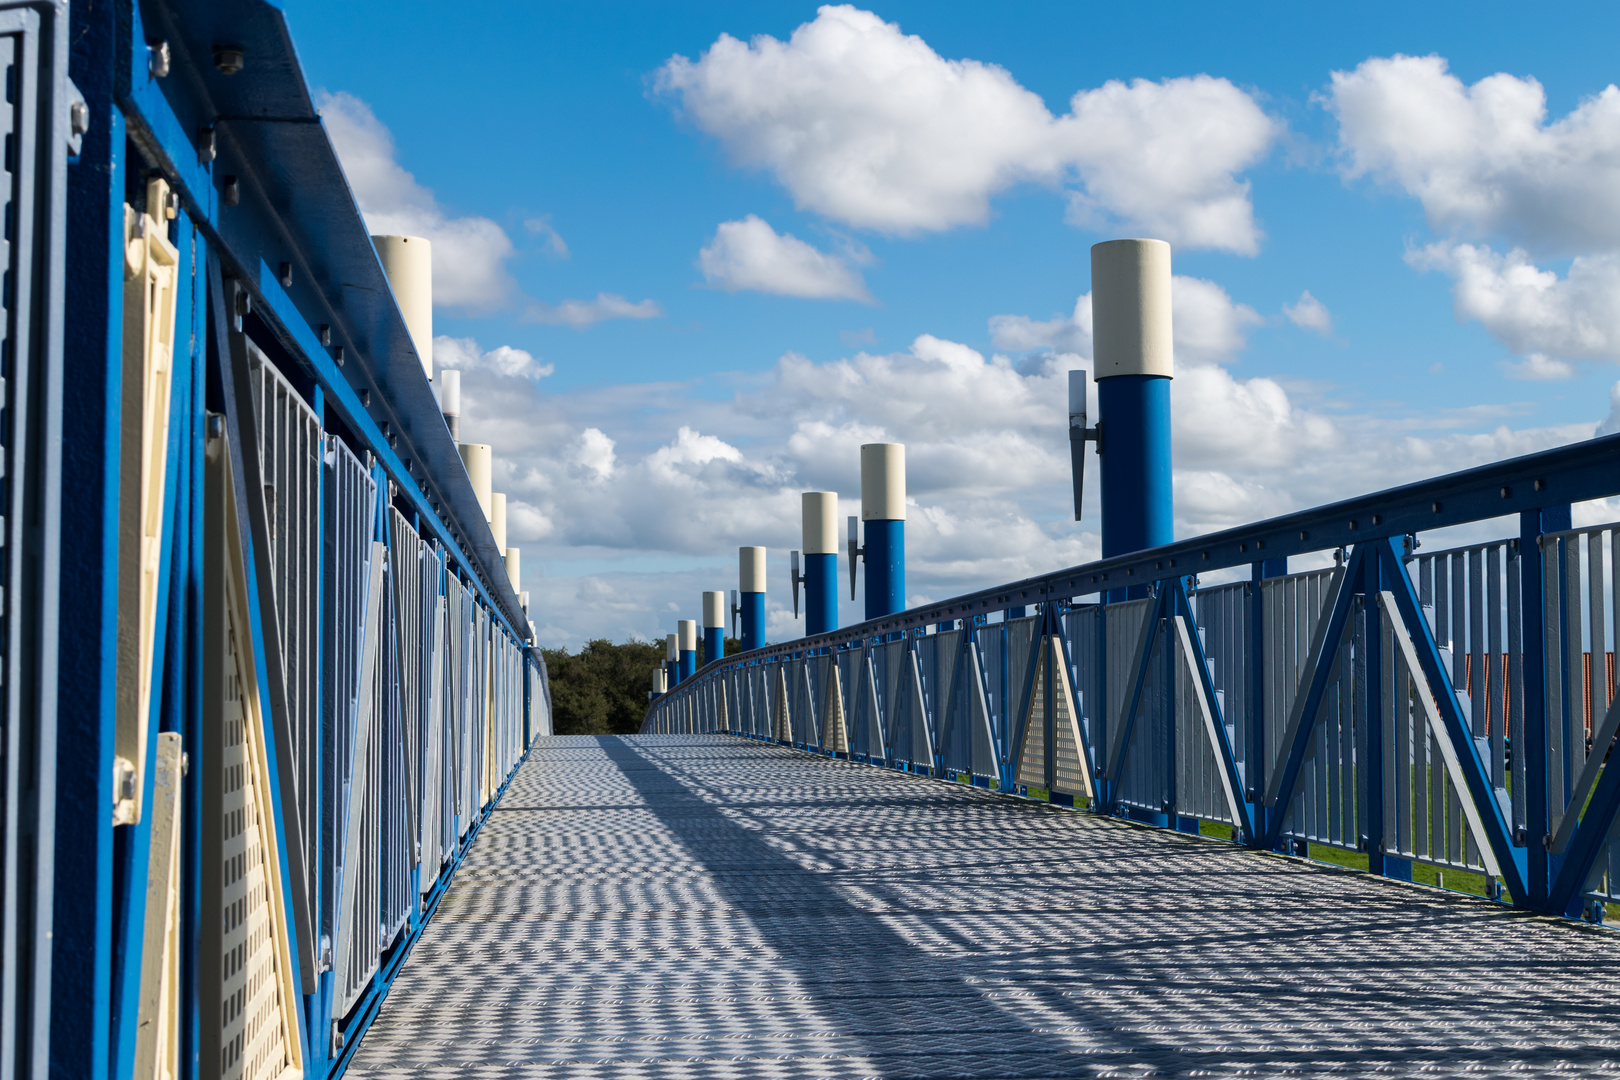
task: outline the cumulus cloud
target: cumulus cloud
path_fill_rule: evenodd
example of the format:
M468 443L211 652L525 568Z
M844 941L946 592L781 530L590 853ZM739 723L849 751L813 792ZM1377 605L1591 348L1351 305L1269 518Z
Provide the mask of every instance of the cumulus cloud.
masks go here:
M1506 374L1511 378L1529 381L1551 381L1566 380L1574 377L1576 369L1568 362L1548 357L1539 353L1531 353L1520 362L1502 364Z
M1311 294L1309 290L1304 290L1296 304L1284 306L1283 311L1285 316L1297 326L1325 336L1331 336L1333 329L1332 315L1326 306Z
M1620 255L1606 254L1574 258L1565 277L1535 266L1522 248L1501 255L1487 246L1440 242L1408 253L1408 263L1420 269L1440 269L1455 279L1453 295L1456 318L1478 321L1510 350L1522 356L1537 354L1554 358L1620 360Z
M769 632L780 639L803 632L790 611L786 553L800 546L800 491L839 491L841 515L859 513L859 445L874 441L903 441L908 457L908 603L921 603L1099 557L1097 484L1089 485L1084 523L1073 522L1065 413L1067 369L1089 363L1089 299L1082 296L1071 317L1002 324L1031 347L1019 361L926 333L894 352L859 351L825 362L786 352L767 373L717 391L715 380L596 386L551 392L490 362L465 367L462 435L494 446L496 490L508 492L510 542L525 548L525 580L546 642L575 645L593 636L656 638L696 610L700 591L734 586L736 546L762 543L770 549ZM1193 535L1587 437L1595 422L1519 432L1484 414L1401 415L1318 410L1272 378L1236 378L1228 368L1261 318L1214 282L1181 276L1173 279L1178 372L1171 388L1177 536ZM1620 386L1599 429L1620 430ZM863 617L845 593L840 600L842 622ZM499 354L467 342L460 347L481 358ZM1027 329L1045 322L1060 324L1042 334Z
M1078 184L1069 193L1071 221L1144 231L1179 244L1254 253L1260 240L1242 171L1266 155L1279 129L1250 96L1227 81L1206 76L1109 84L1074 94L1068 113L1057 118L1004 68L974 60L941 58L924 40L867 11L846 5L824 7L785 42L763 34L746 43L723 33L697 61L675 55L655 75L656 90L677 100L690 121L723 144L737 164L770 171L801 206L846 224L902 235L986 222L991 197L1017 183Z
M438 202L433 193L398 163L393 137L366 102L346 92L330 93L318 92L316 103L368 228L374 234L400 234L424 237L432 242L435 305L462 309L472 313L485 312L504 306L517 291L505 264L515 252L510 238L493 220L478 216L452 217Z
M1536 79L1497 73L1468 86L1450 72L1444 57L1398 56L1368 59L1353 70L1334 72L1324 101L1337 120L1346 177L1368 176L1398 186L1421 201L1431 225L1438 231L1483 237L1498 235L1539 254L1565 255L1620 248L1620 90L1612 84L1559 119L1548 121L1545 90Z
M769 223L751 213L741 220L720 223L712 241L701 250L697 263L709 285L729 291L750 290L785 296L813 299L848 299L873 302L861 275L847 259L821 251L789 234L778 234Z
M645 320L660 317L663 313L661 306L649 298L633 303L621 295L602 292L593 300L566 299L555 305L538 301L531 302L525 312L525 320L551 325L565 325L581 331L600 322L615 319Z
M988 323L995 348L1018 352L1042 349L1090 356L1093 338L1091 294L1087 293L1079 297L1070 317L1059 316L1048 320L1037 320L1027 316L1006 314L992 316Z
M1228 358L1244 347L1248 330L1266 321L1250 306L1235 302L1217 283L1178 274L1172 278L1172 323L1177 363L1206 363ZM1023 315L995 315L988 322L995 348L1018 352L1045 350L1091 358L1093 339L1091 293L1080 295L1070 316L1039 321Z
M536 380L550 376L554 370L554 365L542 362L527 351L509 346L500 346L487 351L482 350L474 339L440 335L434 338L433 346L435 367L463 370L485 370L501 375Z

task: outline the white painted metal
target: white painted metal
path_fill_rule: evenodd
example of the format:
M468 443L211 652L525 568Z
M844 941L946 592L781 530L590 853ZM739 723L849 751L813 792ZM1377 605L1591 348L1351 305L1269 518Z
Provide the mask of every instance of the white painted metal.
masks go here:
M762 593L766 591L766 566L767 548L760 546L745 546L739 548L739 581L740 591L744 593Z
M1164 241L1148 239L1124 239L1098 243L1091 248L1093 344L1097 380L1117 375L1148 375L1173 377L1173 345L1171 303L1171 249Z
M371 238L427 378L433 380L432 344L433 340L431 242L421 236L379 235Z
M492 516L492 449L489 444L471 443L459 443L458 449L470 482L487 522Z
M815 491L802 493L802 549L805 555L818 554L838 554L837 540L838 497L835 492Z
M861 476L862 520L904 520L906 516L905 446L899 443L873 443L861 445Z

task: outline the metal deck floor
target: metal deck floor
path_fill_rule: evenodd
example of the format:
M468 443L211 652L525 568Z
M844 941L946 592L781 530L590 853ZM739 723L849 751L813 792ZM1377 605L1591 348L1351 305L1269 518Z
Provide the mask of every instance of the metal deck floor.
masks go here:
M352 1062L349 1077L977 1077L1385 1074L1620 1076L1620 934L1514 913L1501 907L892 772L721 736L549 737L536 747L477 841Z

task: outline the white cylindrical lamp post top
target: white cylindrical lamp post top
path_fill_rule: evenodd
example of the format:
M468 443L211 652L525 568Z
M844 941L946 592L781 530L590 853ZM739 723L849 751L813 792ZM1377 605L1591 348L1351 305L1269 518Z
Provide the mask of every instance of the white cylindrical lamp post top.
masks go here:
M516 547L509 547L504 549L504 559L509 580L515 592L520 588L521 572L520 549Z
M744 546L739 548L739 577L740 593L766 593L766 564L767 548L762 546Z
M726 595L724 591L705 591L702 595L702 612L704 629L724 628L727 624L726 615Z
M433 377L432 354L433 327L432 312L432 265L430 241L421 237L397 235L379 235L371 238L426 375L431 382Z
M803 533L803 550L805 555L838 554L837 532L838 496L836 492L803 492L802 497Z
M435 384L441 413L448 417L459 417L461 413L461 370L447 367L439 372Z
M875 443L861 445L862 520L905 520L906 513L905 446L899 443Z
M1150 239L1123 239L1098 243L1092 247L1092 293L1095 378L1099 380L1121 375L1173 376L1172 306L1171 301L1171 247L1165 241Z
M489 444L461 443L458 448L469 479L487 522L491 519L492 509L492 449Z
M492 492L490 506L490 525L497 549L504 551L507 547L507 498L504 493Z
M696 652L698 633L696 620L684 619L678 621L678 627L677 631L679 652Z

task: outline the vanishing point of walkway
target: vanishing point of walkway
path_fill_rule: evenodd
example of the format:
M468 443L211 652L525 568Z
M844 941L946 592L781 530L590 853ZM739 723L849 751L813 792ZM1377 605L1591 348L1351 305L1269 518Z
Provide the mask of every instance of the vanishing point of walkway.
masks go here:
M554 737L540 741L468 857L350 1066L351 1077L984 1077L1365 1074L1620 1075L1620 934L1514 913L1502 907L892 772L721 736Z

